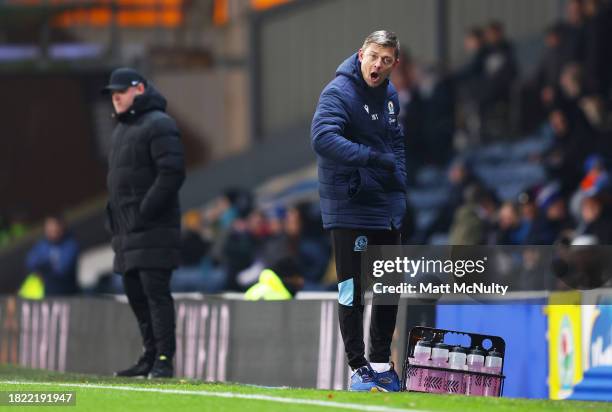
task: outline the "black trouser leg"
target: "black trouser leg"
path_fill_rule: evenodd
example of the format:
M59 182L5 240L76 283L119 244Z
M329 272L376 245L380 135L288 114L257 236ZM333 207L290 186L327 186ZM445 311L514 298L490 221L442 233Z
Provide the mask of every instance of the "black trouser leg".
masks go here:
M336 264L339 295L338 313L340 329L349 365L353 370L366 365L363 329L363 313L364 307L361 301L360 278L360 254L354 251L355 231L348 229L335 229L331 232Z
M151 316L147 297L143 288L138 271L131 271L126 273L122 276L124 288L126 294L131 308L137 320L141 335L146 356L150 358L154 358L156 353L155 336L154 338Z
M338 313L341 333L343 340L348 360L349 365L352 369L356 369L367 364L365 357L365 351L363 329L363 315L364 305L359 305L349 306L338 304Z
M374 363L384 363L389 362L391 353L390 349L396 321L398 305L378 305L374 304L372 310L372 314L370 330L370 337L369 360Z
M176 343L175 330L175 315L174 302L170 290L170 280L172 272L168 270L155 270L148 269L139 271L141 282L148 301L152 323L152 328L158 355L164 355L171 359L174 356Z
M385 296L385 304L378 304L376 295L375 295L372 309L370 329L370 337L369 360L374 363L384 363L389 362L391 353L391 343L396 324L399 296ZM374 244L383 245L397 245L401 244L401 234L397 231L377 231L373 236L373 240ZM391 300L396 303L391 306L390 301Z
M333 229L331 233L336 261L339 295L339 302L338 311L340 328L349 364L354 369L366 365L363 324L363 315L364 307L361 298L361 257L362 249L368 244L399 244L400 233L396 231L362 230L350 229ZM371 339L370 360L374 362L388 362L390 354L390 346L397 314L397 306L381 306L373 307L370 335Z

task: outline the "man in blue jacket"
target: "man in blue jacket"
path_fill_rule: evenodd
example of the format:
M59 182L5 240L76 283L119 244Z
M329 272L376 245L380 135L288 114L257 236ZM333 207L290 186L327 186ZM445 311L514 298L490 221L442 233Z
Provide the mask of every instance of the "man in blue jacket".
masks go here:
M36 273L44 279L45 296L60 296L77 294L79 290L77 283L76 270L79 253L79 246L73 235L66 230L65 224L61 216L48 216L44 223L44 238L37 242L27 255L26 266L29 273Z
M391 342L396 320L397 305L375 305L372 309L370 363L366 360L363 333L363 303L361 299L360 271L361 253L370 245L400 245L400 226L406 210L406 180L403 133L397 119L399 110L398 95L387 78L398 63L399 41L394 33L382 30L370 34L359 51L348 58L338 67L335 78L323 89L312 123L311 138L318 161L319 191L324 229L330 230L335 254L339 296L339 322L349 364L354 371L351 380L351 390L369 391L374 390L399 391L399 379L389 360Z

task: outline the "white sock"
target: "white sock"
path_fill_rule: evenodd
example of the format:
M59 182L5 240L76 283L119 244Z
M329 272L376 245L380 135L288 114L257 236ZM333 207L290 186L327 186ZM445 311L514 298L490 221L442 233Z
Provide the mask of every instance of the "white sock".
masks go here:
M370 363L372 369L378 373L380 373L388 371L391 369L391 364L389 363Z

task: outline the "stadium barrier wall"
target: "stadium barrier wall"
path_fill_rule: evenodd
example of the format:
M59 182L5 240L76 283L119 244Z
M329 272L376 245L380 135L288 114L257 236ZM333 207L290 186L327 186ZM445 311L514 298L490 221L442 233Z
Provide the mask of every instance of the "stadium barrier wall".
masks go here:
M350 372L347 366L337 320L337 302L333 293L323 293L311 299L274 302L253 302L209 296L180 297L176 299L177 337L176 376L211 381L224 381L270 386L285 386L327 389L346 389ZM513 397L562 399L571 395L574 387L590 368L612 366L612 289L580 292L575 305L555 305L554 294L520 298L520 294L500 305L457 305L415 306L402 299L392 349L392 357L397 366L402 364L406 335L412 324L503 336L506 342L504 397ZM28 301L0 296L0 364L10 363L32 368L106 375L133 362L140 355L141 347L135 319L124 299L87 297ZM365 309L364 326L369 329L371 305Z
M226 381L271 386L285 386L330 389L346 389L349 375L337 319L337 303L336 299L299 300L279 302L248 302L240 300L206 297L202 299L176 299L177 345L175 364L176 376L212 381ZM0 364L11 363L25 367L67 372L107 375L134 362L141 353L141 345L136 322L127 303L113 298L73 298L27 301L3 296L0 300ZM400 309L392 352L396 364L401 365L406 332L406 308ZM364 324L368 329L371 306L367 306Z

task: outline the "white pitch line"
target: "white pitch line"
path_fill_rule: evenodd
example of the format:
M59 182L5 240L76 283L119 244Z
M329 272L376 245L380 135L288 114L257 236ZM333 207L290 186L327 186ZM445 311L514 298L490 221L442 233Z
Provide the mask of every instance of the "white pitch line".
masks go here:
M194 391L173 389L151 388L141 388L126 386L87 384L46 382L26 381L0 381L0 384L19 385L36 385L87 388L100 389L106 389L124 391L147 392L197 396L227 398L233 398L266 401L291 404L298 404L364 411L373 412L429 412L424 410L394 408L382 406L335 402L293 398L276 397L267 395L247 394L239 394L227 392Z

